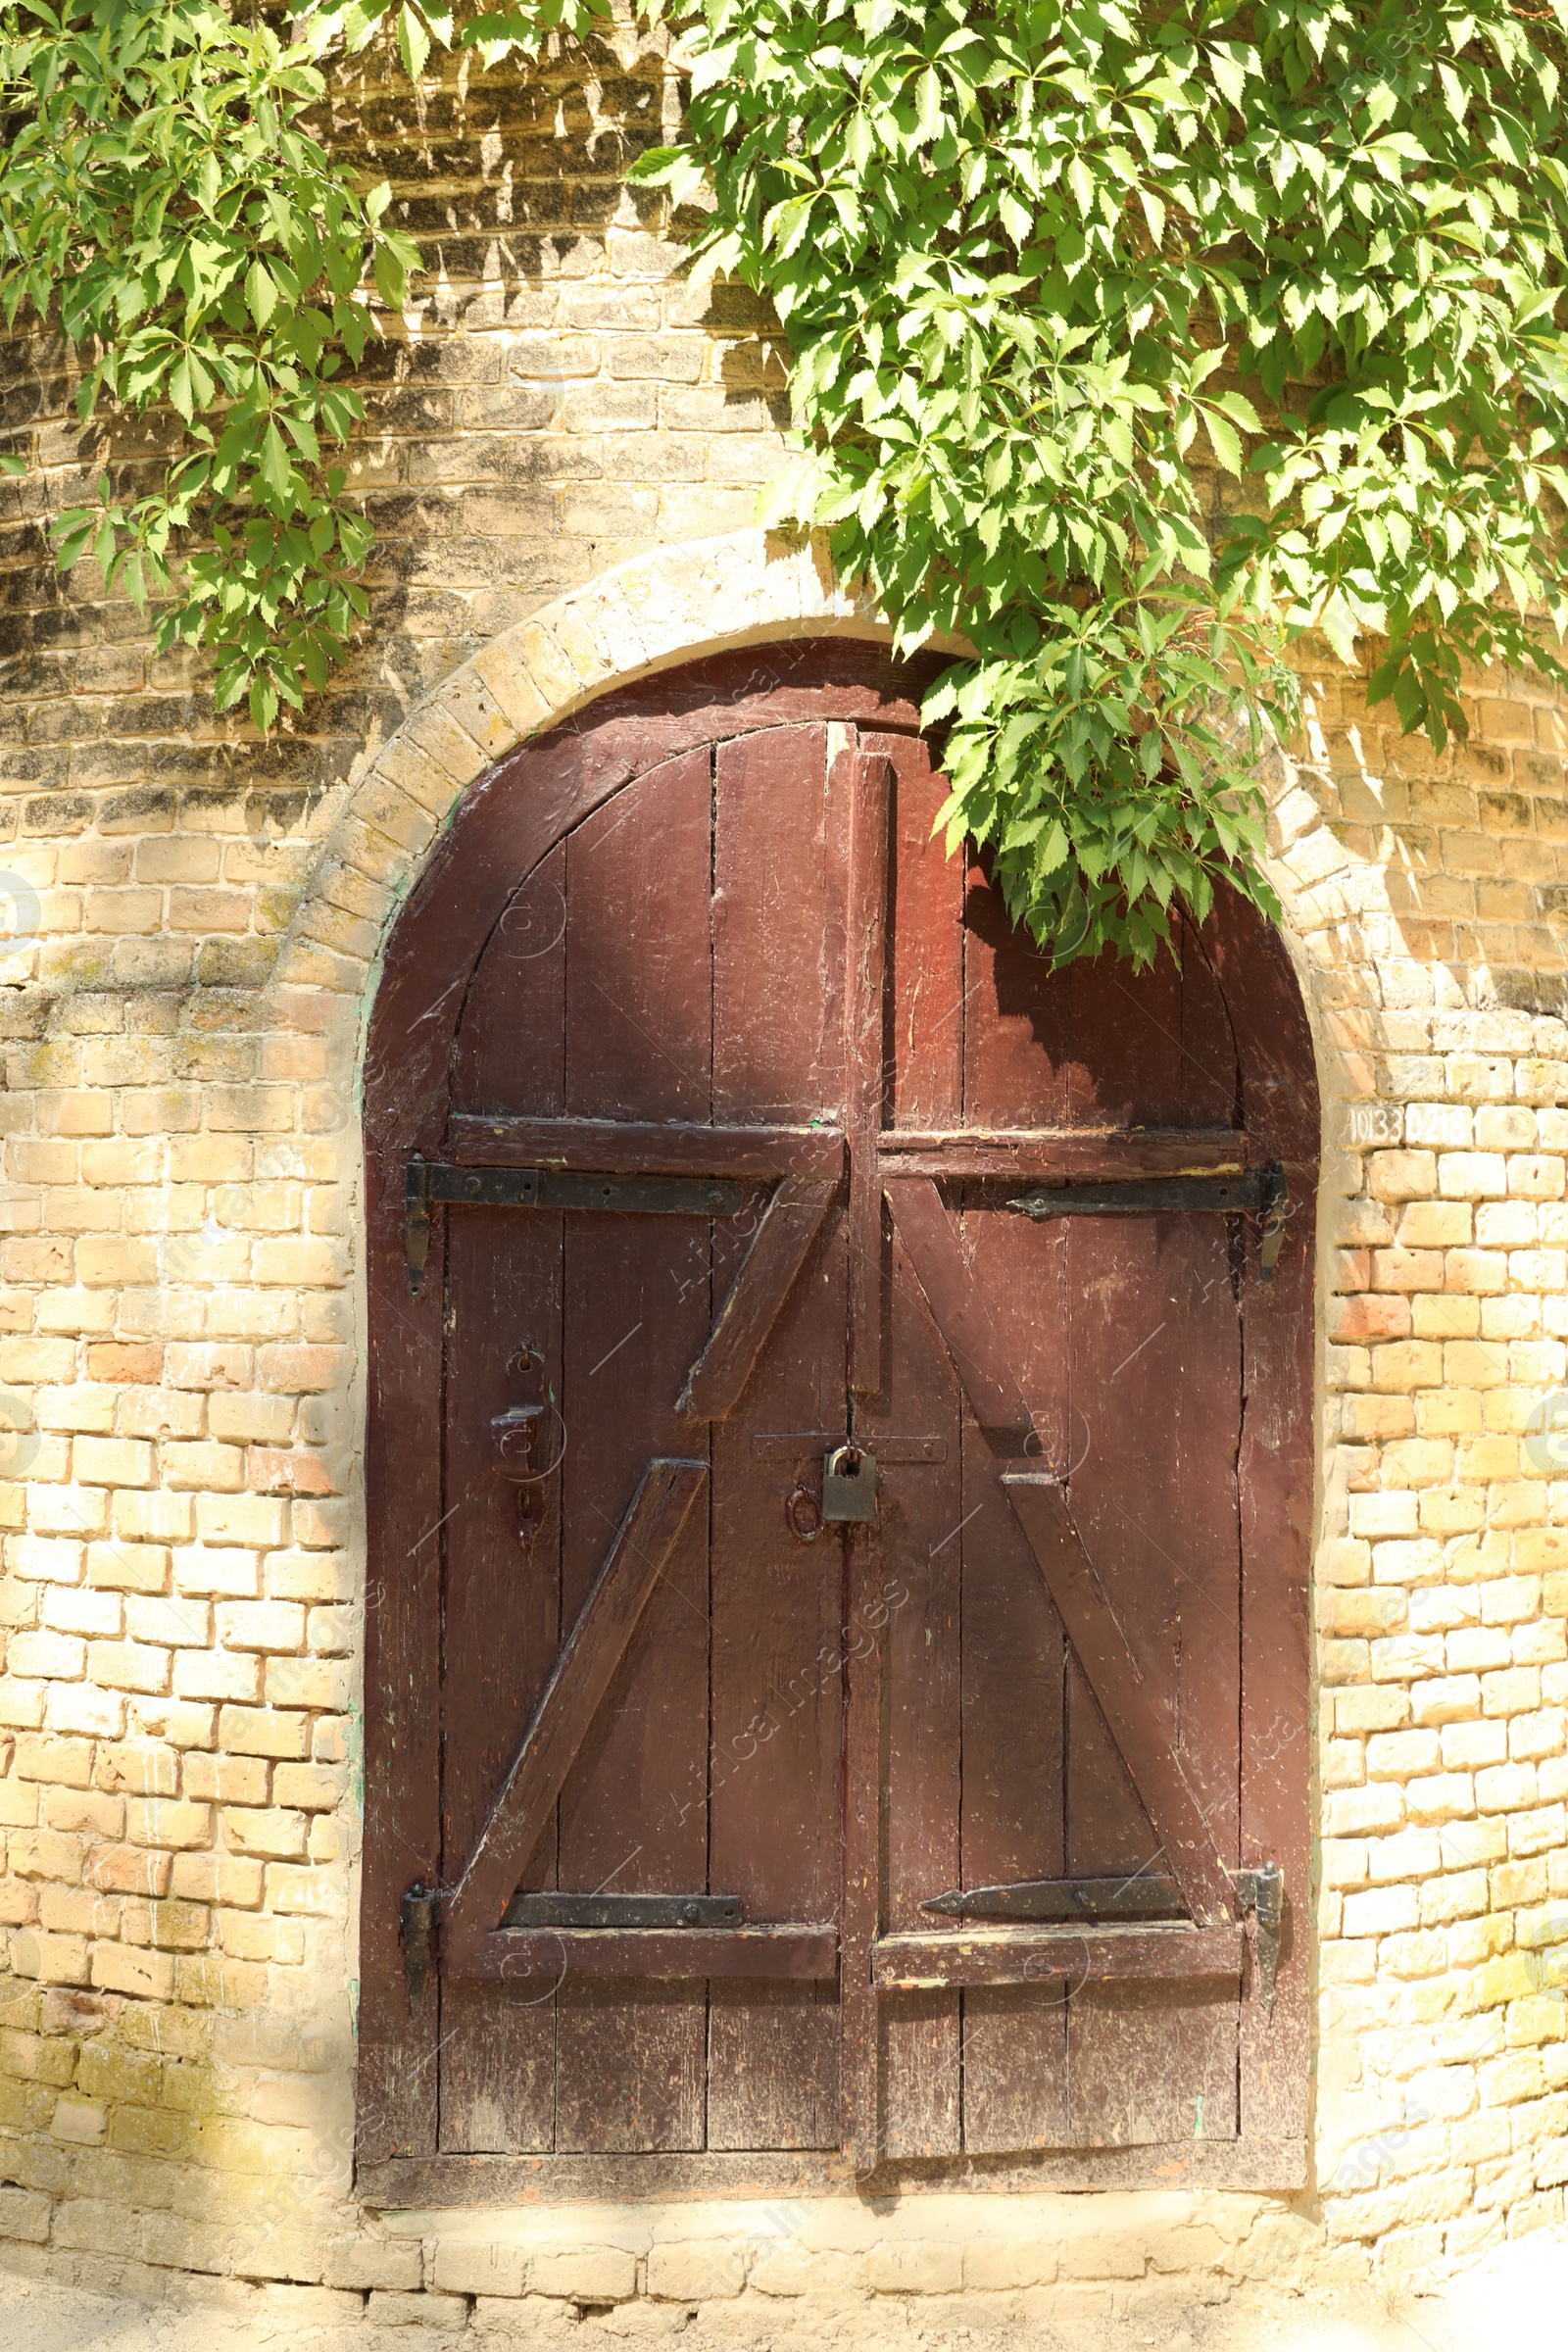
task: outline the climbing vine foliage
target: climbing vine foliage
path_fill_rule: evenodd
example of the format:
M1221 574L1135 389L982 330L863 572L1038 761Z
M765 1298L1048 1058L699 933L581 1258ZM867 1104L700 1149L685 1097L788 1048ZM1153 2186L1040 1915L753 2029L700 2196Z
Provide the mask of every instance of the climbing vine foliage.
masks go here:
M984 842L1013 908L1062 958L1110 947L1147 960L1180 899L1201 916L1221 872L1271 906L1261 868L1260 722L1292 723L1288 644L1308 628L1370 666L1369 693L1440 746L1462 725L1462 668L1500 660L1566 681L1568 370L1562 90L1568 1L1329 0L1305 5L956 0L644 0L687 80L684 144L642 155L633 176L669 189L699 269L740 276L772 299L790 347L796 455L769 494L772 518L826 525L842 568L866 575L907 649L956 633L974 650L941 677L928 710L948 725L949 831ZM175 410L186 436L157 496L61 520L63 556L88 551L163 596L162 637L214 645L225 695L298 700L349 635L368 535L320 440L345 435L357 411L333 358L358 359L372 319L368 283L394 305L416 255L384 226L385 193L348 187L302 126L333 53L389 38L416 77L438 42L499 56L606 35L608 0L526 0L452 12L400 0L307 6L284 36L193 0L0 0L0 74L14 122L0 187L0 286L10 311L57 300L63 330L94 355L84 398ZM207 518L211 536L172 561L182 526Z
M0 88L9 118L0 185L0 303L11 325L24 306L51 318L87 364L77 403L83 420L105 406L152 422L151 450L168 446L155 416L173 423L174 453L142 492L123 497L105 473L96 503L58 514L53 528L63 566L89 556L139 602L159 598L158 650L185 642L214 652L220 709L245 697L259 727L322 684L368 606L359 579L372 541L335 454L365 411L343 368L360 361L374 321L362 294L368 271L384 302L400 303L416 249L383 222L390 189L348 186L303 120L325 90L310 42L288 41L263 21L240 22L205 0L24 0L0 7ZM174 549L193 522L200 526L177 563Z

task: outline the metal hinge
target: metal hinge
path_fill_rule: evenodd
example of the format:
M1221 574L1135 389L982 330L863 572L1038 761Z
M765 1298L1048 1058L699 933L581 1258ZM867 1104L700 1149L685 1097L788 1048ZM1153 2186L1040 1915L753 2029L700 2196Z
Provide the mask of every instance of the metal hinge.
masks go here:
M1290 1206L1288 1185L1283 1166L1277 1162L1267 1169L1222 1176L1181 1176L1053 1186L1024 1193L1006 1202L1009 1209L1038 1221L1080 1215L1092 1216L1205 1213L1253 1215L1260 1222L1259 1279L1265 1284L1271 1282L1279 1255Z
M1252 1913L1255 1925L1255 1948L1261 2003L1265 2016L1270 2015L1274 2004L1284 1907L1284 1876L1277 1862L1239 1871L1234 1876L1242 1914Z
M461 1166L414 1158L406 1164L406 1250L410 1291L419 1294L428 1253L432 1209L441 1205L714 1216L738 1216L745 1202L745 1187L739 1179L486 1166Z
M705 1894L578 1894L546 1890L514 1894L501 1924L510 1929L641 1930L691 1927L737 1929L743 1924L743 1909L740 1897Z
M403 1894L400 1907L400 1921L405 1974L410 2011L416 2016L421 2009L433 1959L438 1898L434 1891L416 1881Z
M1259 1206L1262 1221L1259 1261L1259 1280L1265 1285L1272 1281L1283 1242L1286 1223L1290 1210L1288 1184L1283 1166L1278 1162L1261 1173Z

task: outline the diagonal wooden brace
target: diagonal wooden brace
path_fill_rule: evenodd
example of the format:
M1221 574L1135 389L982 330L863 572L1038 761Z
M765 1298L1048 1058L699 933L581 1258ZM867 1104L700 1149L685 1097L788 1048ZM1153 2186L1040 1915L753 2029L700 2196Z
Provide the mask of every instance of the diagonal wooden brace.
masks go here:
M889 1177L884 1169L886 1195L898 1232L981 1428L1027 1431L1032 1419L996 1329L984 1306L936 1185L929 1177Z
M724 1419L737 1402L833 1200L837 1182L788 1176L778 1185L700 1356L693 1366L676 1410L682 1418L700 1421Z
M570 1769L709 1470L703 1461L656 1458L649 1463L633 1501L611 1543L598 1578L563 1648L463 1874L446 1904L441 1938L442 1964L449 1975L460 1975L500 1921L516 1887L518 1875L542 1834Z
M1140 1671L1074 1525L1063 1485L1048 1475L1008 1472L1001 1481L1032 1550L1067 1635L1163 1848L1166 1860L1196 1922L1204 1927L1231 1921L1236 1915L1234 1888L1206 1819L1169 1741L1159 1705Z

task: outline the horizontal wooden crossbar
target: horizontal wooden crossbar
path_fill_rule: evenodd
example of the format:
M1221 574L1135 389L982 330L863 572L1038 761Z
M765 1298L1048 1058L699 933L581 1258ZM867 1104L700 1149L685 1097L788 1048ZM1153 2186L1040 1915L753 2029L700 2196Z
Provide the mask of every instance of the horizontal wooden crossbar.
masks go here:
M1067 1985L1111 1979L1198 1980L1210 1977L1240 1979L1245 1938L1244 1930L1237 1924L1203 1928L995 1929L940 1935L900 1935L881 1938L873 1948L873 1981L881 1991L1061 1982Z
M942 1180L1125 1179L1160 1175L1218 1174L1239 1171L1247 1165L1247 1135L1236 1130L1077 1130L974 1128L951 1131L885 1130L876 1140L884 1176L926 1176Z
M572 1170L628 1170L646 1174L833 1178L843 1173L845 1135L838 1127L710 1127L693 1124L595 1120L498 1118L459 1115L451 1120L445 1149L457 1164L479 1166L521 1162Z
M472 1940L443 1971L448 1978L507 1983L524 1980L564 1981L567 1977L685 1980L716 1978L831 1981L838 1971L838 1934L832 1924L784 1924L724 1929L502 1929Z

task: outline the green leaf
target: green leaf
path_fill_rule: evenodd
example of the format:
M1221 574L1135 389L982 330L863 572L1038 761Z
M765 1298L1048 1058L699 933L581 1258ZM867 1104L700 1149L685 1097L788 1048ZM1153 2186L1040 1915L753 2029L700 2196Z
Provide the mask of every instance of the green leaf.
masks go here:
M258 676L249 688L249 709L252 722L264 737L269 734L277 714L279 705L277 691L271 680L265 676Z
M291 470L285 447L275 423L269 421L263 434L258 469L261 479L275 500L281 503L287 500L290 488Z
M429 56L431 45L430 36L416 9L405 0L398 17L398 45L404 68L412 79L417 80Z
M258 260L253 262L245 277L245 295L248 308L258 327L266 327L277 305L277 287L266 266Z

